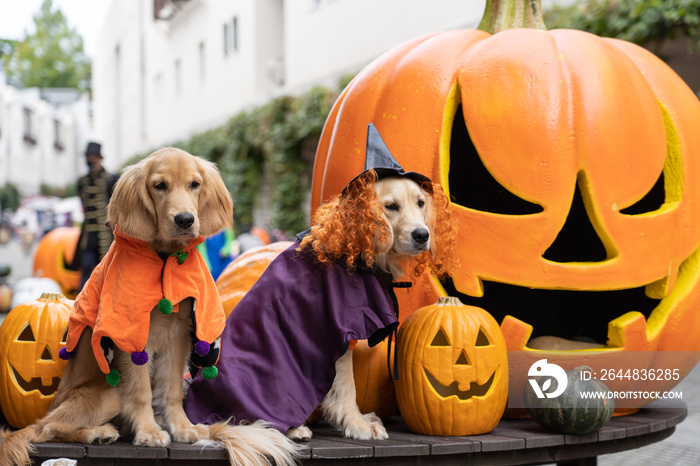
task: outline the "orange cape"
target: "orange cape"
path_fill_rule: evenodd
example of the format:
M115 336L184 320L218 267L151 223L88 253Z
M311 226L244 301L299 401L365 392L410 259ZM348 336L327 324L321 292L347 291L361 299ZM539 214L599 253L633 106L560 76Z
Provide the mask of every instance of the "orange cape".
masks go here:
M110 371L109 364L100 345L102 338L107 337L121 350L128 353L144 351L148 338L151 312L164 297L173 304L173 313L179 312L179 302L188 297L193 297L197 305L194 314L196 339L212 344L224 331L226 316L216 286L204 261L195 246L205 240L202 236L190 242L183 250L188 254L183 263L178 263L178 257L169 256L165 262L144 242L123 236L117 229L114 240L107 254L98 265L76 299L70 316L66 350L70 352L74 350L84 329L89 326L93 329L92 343L93 351L100 368L107 375Z

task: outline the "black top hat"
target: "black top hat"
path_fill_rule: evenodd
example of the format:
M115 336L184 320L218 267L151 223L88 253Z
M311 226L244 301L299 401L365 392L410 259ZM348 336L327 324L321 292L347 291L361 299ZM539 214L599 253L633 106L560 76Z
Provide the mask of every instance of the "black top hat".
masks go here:
M86 147L85 155L94 155L98 156L102 159L101 150L101 146L99 143L93 142L88 142L87 149Z
M420 183L427 183L427 189L432 190L432 181L425 175L415 172L406 172L391 153L382 138L379 132L373 123L369 123L368 127L366 149L366 157L364 169L362 173L351 180L349 185L357 179L363 173L371 169L376 172L378 179L394 176L406 177ZM345 192L348 186L342 191Z

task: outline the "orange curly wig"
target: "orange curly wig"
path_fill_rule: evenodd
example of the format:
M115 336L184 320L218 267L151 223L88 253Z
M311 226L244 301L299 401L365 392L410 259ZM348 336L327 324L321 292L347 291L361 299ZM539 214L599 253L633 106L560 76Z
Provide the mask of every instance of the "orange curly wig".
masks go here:
M377 201L377 196L373 186L378 179L375 170L368 170L348 185L345 191L318 207L312 219L311 231L302 241L298 250L308 246L314 251L319 261L325 263L341 261L351 273L356 267L359 259L371 268L376 262L377 246L386 244L388 227L383 217L383 210ZM421 275L427 267L440 277L446 276L456 264L453 258L454 246L456 242L456 223L447 208L449 202L441 187L437 184L422 183L421 187L432 196L433 203L432 234L436 253L425 252L412 259L410 266L415 277Z

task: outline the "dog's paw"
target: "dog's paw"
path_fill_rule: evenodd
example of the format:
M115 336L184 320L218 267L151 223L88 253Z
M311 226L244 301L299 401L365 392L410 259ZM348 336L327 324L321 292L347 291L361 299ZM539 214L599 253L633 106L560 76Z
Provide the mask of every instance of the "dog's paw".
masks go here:
M300 425L302 426L294 427L290 428L286 433L287 438L297 441L306 441L310 440L313 434L311 430L305 425Z
M343 427L343 436L347 438L361 440L368 440L372 439L379 440L388 439L388 435L385 428L382 423L381 419L373 413L369 413L364 415L359 419L354 422L347 422Z
M209 439L209 428L205 425L201 424L191 425L188 427L172 431L172 439L177 442L186 443L194 443L201 440Z
M171 441L170 435L165 430L159 429L154 429L152 430L137 432L132 443L137 446L164 447L169 445Z
M119 434L116 428L110 424L107 424L91 429L89 434L91 438L88 443L95 444L109 444L115 442L119 438Z

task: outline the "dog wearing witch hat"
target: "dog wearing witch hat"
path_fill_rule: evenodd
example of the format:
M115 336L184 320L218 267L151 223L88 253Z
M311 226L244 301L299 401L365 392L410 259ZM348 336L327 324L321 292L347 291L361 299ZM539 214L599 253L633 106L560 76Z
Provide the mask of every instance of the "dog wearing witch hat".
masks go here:
M456 230L447 208L448 201L440 186L420 173L404 171L391 153L374 125L368 125L365 168L338 195L317 209L310 229L298 235L297 241L275 259L230 314L223 334L219 365L223 374L211 380L196 376L185 399L185 411L193 422L211 423L230 418L238 420L265 420L292 439L308 439L312 433L303 423L319 404L326 420L350 439L385 439L388 434L375 413L361 413L355 401L351 348L353 340L366 339L371 346L394 334L398 323L398 307L393 288L410 286L411 282L397 282L398 278L419 276L428 266L438 275L446 274L453 264L452 254Z

